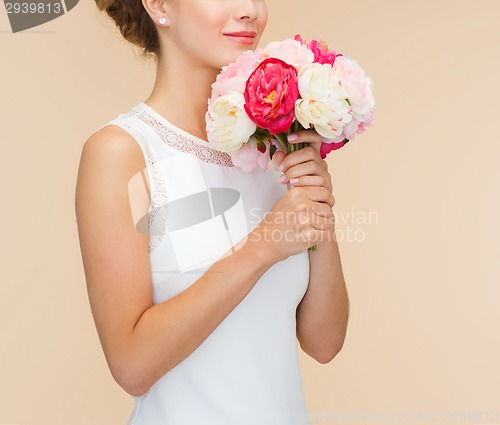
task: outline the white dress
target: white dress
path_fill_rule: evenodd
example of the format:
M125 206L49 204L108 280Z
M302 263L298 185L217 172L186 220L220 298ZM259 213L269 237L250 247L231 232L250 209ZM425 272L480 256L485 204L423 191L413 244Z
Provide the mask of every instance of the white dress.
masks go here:
M127 425L311 425L305 401L298 358L298 345L296 337L296 308L307 290L309 275L309 254L306 250L273 265L259 280L248 294L201 345L188 357L156 382L145 395L137 397ZM143 150L151 191L151 201L148 216L137 225L138 230L149 232L149 251L153 282L153 304L161 303L179 294L200 278L220 257L257 226L275 202L288 188L277 180L282 172L257 170L247 173L234 166L229 155L213 148L207 142L192 135L175 126L148 105L141 102L126 113L121 114L101 127L111 124L120 126L133 136Z

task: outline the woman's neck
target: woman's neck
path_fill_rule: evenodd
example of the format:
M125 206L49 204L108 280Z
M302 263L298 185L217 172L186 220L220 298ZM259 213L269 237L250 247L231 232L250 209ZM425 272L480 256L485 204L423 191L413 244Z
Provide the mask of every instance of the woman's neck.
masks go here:
M208 106L207 102L211 95L211 86L216 79L219 70L213 68L197 66L192 64L184 63L180 60L159 60L155 83L152 93L145 102L173 124L206 141L205 116Z

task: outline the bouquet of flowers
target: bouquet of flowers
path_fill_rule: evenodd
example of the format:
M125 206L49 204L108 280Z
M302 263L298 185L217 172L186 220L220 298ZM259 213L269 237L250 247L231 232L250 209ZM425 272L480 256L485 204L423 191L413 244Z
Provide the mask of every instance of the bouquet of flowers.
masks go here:
M265 48L245 51L234 63L223 67L212 87L212 95L208 102L208 110L205 117L208 142L217 149L229 153L234 165L249 173L258 166L265 170L270 169L269 161L277 149L287 153L305 147L308 143L292 144L287 142L287 135L298 130L313 128L324 138L319 151L323 159L333 150L339 149L372 124L374 109L373 82L356 62L344 54L331 50L324 41L313 40L307 43L297 34L294 39L271 42Z
M323 159L333 150L339 149L372 124L374 109L373 82L356 62L345 55L330 49L324 41L313 40L307 43L297 34L294 39L271 43L262 49L246 51L233 63L222 68L212 87L212 94L208 102L208 110L205 117L208 142L217 149L229 153L234 165L249 173L258 166L265 170L271 169L270 160L277 149L288 153L305 147L308 143L290 144L286 138L290 133L305 129L314 128L323 138L319 153ZM316 251L316 244L307 250Z

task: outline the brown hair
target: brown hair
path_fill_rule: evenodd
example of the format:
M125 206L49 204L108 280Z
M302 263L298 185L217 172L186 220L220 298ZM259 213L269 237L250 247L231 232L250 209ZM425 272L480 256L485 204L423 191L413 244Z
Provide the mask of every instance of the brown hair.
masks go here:
M131 43L142 49L142 56L151 57L158 62L160 54L160 47L158 35L156 27L151 18L144 8L141 0L95 0L98 9L106 12L108 16L112 19L124 38Z

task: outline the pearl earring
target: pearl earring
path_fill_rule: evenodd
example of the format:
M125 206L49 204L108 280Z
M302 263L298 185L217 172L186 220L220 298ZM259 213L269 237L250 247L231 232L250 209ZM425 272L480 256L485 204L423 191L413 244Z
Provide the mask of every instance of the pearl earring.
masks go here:
M159 18L159 22L162 26L163 25L167 22L167 19L164 17L160 17L162 18Z

